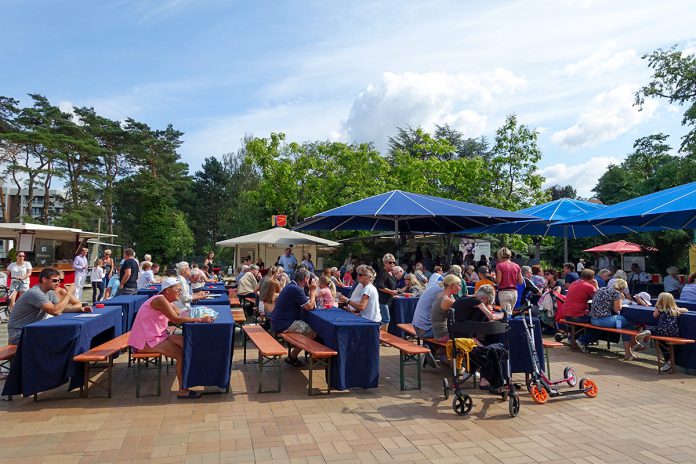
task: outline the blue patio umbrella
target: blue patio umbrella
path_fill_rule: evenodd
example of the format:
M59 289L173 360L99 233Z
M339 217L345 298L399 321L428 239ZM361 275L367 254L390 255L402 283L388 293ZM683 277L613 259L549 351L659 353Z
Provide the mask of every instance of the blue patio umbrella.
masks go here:
M485 206L437 197L395 190L353 202L312 216L294 227L295 230L351 230L392 231L397 235L401 233L452 233L466 228L489 225L510 221L534 219L532 216Z
M614 226L635 227L656 227L660 229L696 229L696 181L629 200L558 222L562 226L577 226L586 225L600 227Z
M540 219L532 220L518 221L484 227L480 227L461 231L468 234L483 233L501 233L564 237L564 260L568 261L567 238L575 238L660 230L660 227L634 227L619 225L561 224L560 221L576 217L583 214L601 211L608 207L605 205L579 200L564 198L519 210L518 213L534 216Z

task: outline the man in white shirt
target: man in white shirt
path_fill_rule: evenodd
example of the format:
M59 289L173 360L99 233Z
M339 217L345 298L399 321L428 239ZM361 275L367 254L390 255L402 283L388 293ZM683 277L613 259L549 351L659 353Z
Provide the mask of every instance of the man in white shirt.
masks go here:
M74 294L77 299L81 300L83 288L85 283L88 271L88 262L86 257L88 253L88 248L83 247L78 254L74 259L73 263L73 267L75 271L75 290Z
M631 272L628 273L628 281L629 285L632 283L646 283L651 281L651 275L647 273L642 271L639 264L634 262L631 267Z
M17 298L20 294L25 292L29 289L30 277L33 269L31 264L25 260L26 256L26 252L20 251L18 252L16 262L10 264L7 269L11 275L10 291L11 293L10 299L8 303L8 309L11 311Z

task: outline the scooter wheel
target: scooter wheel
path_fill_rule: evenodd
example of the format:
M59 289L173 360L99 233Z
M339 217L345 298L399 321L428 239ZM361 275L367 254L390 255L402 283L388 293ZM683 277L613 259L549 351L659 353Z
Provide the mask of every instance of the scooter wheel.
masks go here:
M443 378L443 391L445 399L446 400L448 400L450 393L450 387L449 382L447 378Z
M508 402L509 404L509 413L511 417L515 417L518 415L520 407L520 403L519 396L515 393L514 393L509 396Z
M566 379L567 384L571 387L575 387L577 384L577 378L576 374L574 370L571 366L566 366L568 367L565 367L563 375L564 375L564 379Z
M596 384L591 379L587 378L582 378L580 381L579 386L581 390L584 390L585 395L590 398L595 398L598 393L598 388Z
M460 416L464 416L468 414L472 408L473 404L473 399L467 394L456 396L453 400L452 407L455 413Z
M541 404L545 404L549 399L549 395L545 388L535 384L530 388L530 394L535 403Z

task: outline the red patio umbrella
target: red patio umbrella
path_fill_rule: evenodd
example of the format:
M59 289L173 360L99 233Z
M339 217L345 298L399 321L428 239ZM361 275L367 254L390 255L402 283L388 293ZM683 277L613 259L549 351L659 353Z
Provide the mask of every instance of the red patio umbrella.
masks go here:
M619 241L613 242L582 250L585 252L601 253L602 252L611 252L620 254L621 258L621 267L623 270L623 255L626 253L655 252L659 249L630 242L623 240Z

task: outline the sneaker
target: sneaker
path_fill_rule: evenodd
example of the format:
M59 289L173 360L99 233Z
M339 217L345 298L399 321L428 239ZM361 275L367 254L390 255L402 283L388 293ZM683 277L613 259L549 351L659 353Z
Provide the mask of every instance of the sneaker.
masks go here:
M646 329L637 334L635 338L637 343L642 345L646 338L651 335L651 331Z
M554 340L557 342L561 342L564 338L564 334L563 334L559 332L554 335Z
M574 340L574 342L575 345L581 352L586 353L587 351L587 346L581 343L579 339Z
M668 361L659 368L660 372L667 372L671 370L672 366L671 361Z

